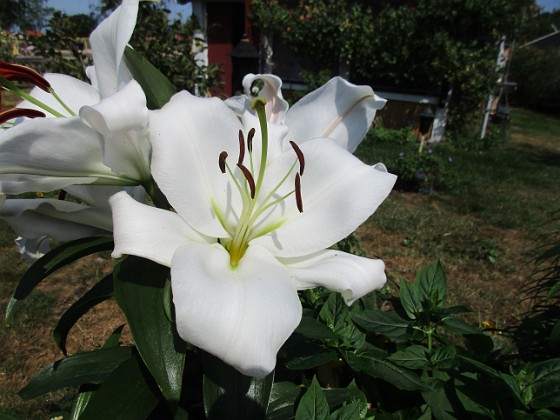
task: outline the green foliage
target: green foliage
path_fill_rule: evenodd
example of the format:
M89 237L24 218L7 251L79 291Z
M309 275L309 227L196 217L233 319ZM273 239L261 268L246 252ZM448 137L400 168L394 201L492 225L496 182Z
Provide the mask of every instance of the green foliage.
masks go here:
M53 10L46 5L47 0L2 0L0 11L0 27L7 29L13 29L17 27L22 31L31 30L39 31L43 28L46 19Z
M512 71L511 79L518 83L517 88L514 95L514 99L517 104L531 109L560 113L560 76L558 69L558 63L560 60L560 47L544 49L529 47L523 47L516 50L512 64L511 73Z

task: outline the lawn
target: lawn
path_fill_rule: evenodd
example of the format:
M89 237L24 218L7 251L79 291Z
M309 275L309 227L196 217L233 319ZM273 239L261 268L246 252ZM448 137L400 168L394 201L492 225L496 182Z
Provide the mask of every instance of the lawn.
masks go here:
M527 308L527 302L521 303L521 289L529 280L534 269L532 262L539 244L539 235L548 231L554 211L558 210L560 191L560 120L514 108L507 141L497 139L481 148L457 149L445 144L432 146L434 153L444 157L446 162L446 184L433 189L427 194L410 191L395 190L372 217L358 231L362 247L368 256L382 258L385 262L391 287L404 279L412 280L421 266L437 258L441 260L449 281L451 305L466 305L473 309L469 319L475 323L485 321L501 327L515 323ZM86 291L104 274L110 272L112 263L107 253L82 260L47 279L24 304L11 326L0 328L0 412L8 409L20 418L41 416L69 403L69 394L64 392L48 395L35 401L22 402L16 393L39 369L62 357L51 337L56 320L66 308ZM82 319L72 331L68 345L70 353L102 346L97 337L105 337L125 320L113 302L104 302ZM14 235L3 224L0 228L0 310L5 310L9 297L26 268L13 245ZM404 146L403 142L382 140L374 136L369 136L356 153L367 163L385 162L390 169Z

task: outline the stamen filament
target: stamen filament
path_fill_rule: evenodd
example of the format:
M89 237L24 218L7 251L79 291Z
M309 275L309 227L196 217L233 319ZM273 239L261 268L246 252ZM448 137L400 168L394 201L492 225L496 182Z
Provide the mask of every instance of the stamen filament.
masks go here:
M52 88L49 88L49 94L50 92L53 96L59 103L70 115L71 116L76 116L76 113L69 108L61 99Z
M55 117L63 118L65 116L53 109L44 103L38 100L23 90L19 88L13 83L4 77L0 75L0 82L5 90L9 91L15 94L21 98L26 100L36 105L51 114Z

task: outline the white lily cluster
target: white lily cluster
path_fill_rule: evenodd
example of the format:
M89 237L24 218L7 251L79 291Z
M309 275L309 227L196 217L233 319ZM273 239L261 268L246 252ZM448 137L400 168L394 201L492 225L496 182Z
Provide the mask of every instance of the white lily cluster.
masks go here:
M375 211L391 190L396 177L388 173L382 165L368 166L352 155L370 127L377 110L386 103L368 87L354 85L336 77L289 108L281 93L281 79L271 75L249 75L244 78L245 95L224 101L216 98L198 98L186 92L177 93L160 110L148 111L143 91L130 75L121 59L135 24L138 0L124 0L123 4L91 34L95 68L89 71L91 86L61 75L46 75L55 90L76 115L29 120L0 133L0 188L7 194L63 188L79 193L74 184L105 184L102 196L83 198L88 229L76 235L113 231L115 246L113 256L135 255L169 267L178 334L186 341L214 355L247 375L262 378L275 368L277 352L299 324L303 312L297 291L322 286L341 293L348 305L372 291L381 288L386 280L383 262L328 249L350 234ZM48 230L56 211L66 215L60 219L70 223L73 203L32 201L25 211L9 198L0 217L10 208L13 221L28 214L42 214L45 227L36 237L56 235ZM112 212L112 224L95 212L107 210L107 192L114 193L114 185L144 185L153 179L171 206L164 209L142 203L123 190L108 198ZM46 104L50 99L47 93L34 91L30 93ZM32 229L23 230L26 235L33 235Z

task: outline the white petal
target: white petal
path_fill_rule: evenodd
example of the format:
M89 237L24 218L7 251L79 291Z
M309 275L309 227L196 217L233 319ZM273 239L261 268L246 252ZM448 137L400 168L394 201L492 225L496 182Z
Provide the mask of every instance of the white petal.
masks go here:
M303 206L303 214L297 210L293 196L286 199L283 203L283 216L281 220L270 217L270 224L281 222L281 226L269 234L256 238L253 242L265 247L274 255L281 257L294 257L308 255L329 247L350 234L371 215L388 195L396 180L396 176L376 169L363 163L347 151L328 139L315 139L300 145L305 158L305 171L301 179L301 187ZM278 179L296 159L287 153L272 163L267 170L267 178Z
M71 118L44 118L31 120L0 132L0 177L1 191L5 193L16 194L28 191L44 191L64 187L71 184L96 182L111 185L129 185L139 183L130 177L114 174L102 161L103 140L100 135L86 125L77 117ZM37 189L33 188L36 183Z
M263 81L264 85L259 94L266 100L265 110L268 122L278 124L282 123L284 121L286 113L289 107L288 102L284 99L281 91L282 81L279 77L271 74L247 74L244 78L242 83L247 97L251 94L250 90L251 86L255 80L259 79Z
M26 238L39 238L44 236L49 237L57 241L68 241L90 236L110 235L112 230L112 222L109 208L95 208L78 203L52 199L8 199L0 210L0 218L8 223L17 234Z
M370 86L356 86L337 76L299 101L287 112L286 123L298 143L319 137L329 137L348 150L353 153L362 140L372 124L376 111L382 108L386 101L376 96Z
M234 169L239 155L238 133L242 126L235 114L218 98L198 98L186 92L179 92L162 109L150 113L150 138L154 150L152 161L152 174L158 185L178 214L204 234L215 237L227 237L228 233L224 230L212 208L213 203L220 209L241 208L237 203L232 205L232 201L239 203L239 195L228 174L222 174L219 167L219 156L223 150L229 154L228 162Z
M34 238L29 239L22 237L17 237L15 242L18 247L20 254L22 258L27 264L31 265L44 255L51 250L50 238L42 236L44 237Z
M124 191L116 194L109 200L113 215L114 234L115 248L112 255L116 258L126 254L146 258L163 265L170 266L173 255L178 247L185 243L208 241L192 229L175 213L142 204L137 202Z
M97 81L100 91L101 97L107 97L116 92L119 88L121 84L128 82L131 78L130 74L123 62L123 58L124 50L128 43L132 35L136 22L137 17L139 0L123 0L122 4L106 19L94 30L90 37L91 46Z
M146 99L143 91L139 84L133 80L118 92L111 96L104 99L97 105L83 107L80 111L80 117L90 126L99 132L105 137L104 148L104 163L116 173L124 174L128 177L145 181L150 179L150 171L149 166L151 147L148 137L147 127L148 121L148 110L146 106Z
M249 247L236 270L230 267L229 255L221 245L206 245L193 244L180 247L173 258L171 269L171 280L178 332L182 338L216 356L246 375L261 378L271 372L275 368L277 352L301 321L301 307L295 286L288 271L264 250L257 247Z
M100 99L99 94L95 88L88 84L78 79L62 74L47 73L44 76L49 82L55 92L76 116L82 106L96 104ZM72 116L55 98L52 94L48 93L37 87L31 90L30 95L49 106L63 115L68 116ZM35 109L44 112L46 110L26 100L17 105L17 107ZM48 112L47 117L51 116Z
M334 291L340 292L348 305L374 290L379 290L386 282L386 278L383 261L361 257L335 250L326 250L309 256L298 258L281 260L289 269L295 278L298 289L302 290L322 286Z

